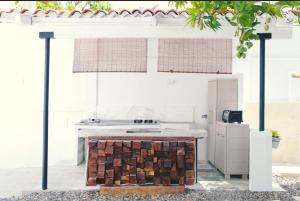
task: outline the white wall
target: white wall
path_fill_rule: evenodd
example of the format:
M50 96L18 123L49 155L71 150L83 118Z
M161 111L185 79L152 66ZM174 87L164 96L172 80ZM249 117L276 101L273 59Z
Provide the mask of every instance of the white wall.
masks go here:
M292 94L290 94L291 84L291 73L296 72L300 73L300 27L296 25L293 29L293 35L292 39L274 39L266 41L266 102L279 102L292 101ZM244 102L258 102L259 92L259 41L257 41L252 49L248 54L246 59L236 59L234 65L235 66L234 71L239 72L244 74Z
M300 79L292 78L290 74L295 73L300 74L300 27L298 26L293 29L293 36L292 40L274 39L266 41L266 93L265 128L278 130L281 136L281 141L278 148L272 150L272 158L274 163L294 163L299 164L300 160L299 152L300 134L300 128L299 123L300 117L299 112L300 104L300 100L296 98L300 94L300 90L297 86L297 82L299 83ZM244 76L244 120L253 128L257 128L259 114L258 110L259 82L259 44L256 43L246 60L236 60L235 65L235 72L241 72Z
M0 122L1 132L0 153L1 163L0 168L35 166L41 166L42 148L42 128L44 53L44 40L36 39L0 38L1 71L0 76L1 87ZM148 113L148 117L155 117L168 121L195 121L205 126L206 120L201 118L201 114L206 114L207 96L207 81L217 75L195 74L173 74L156 72L157 56L157 39L149 39L149 69L147 74L135 73L104 73L99 75L99 111L105 118L132 118L146 113L139 109L145 107L153 111ZM74 151L74 140L75 134L74 123L85 117L91 117L95 111L95 73L77 74L72 73L73 49L73 39L56 39L51 42L50 100L49 141L49 164L55 164L63 160L72 160Z
M157 58L158 42L156 38L150 38L148 41L148 71L146 74L140 73L103 73L99 74L99 86L98 93L99 105L98 109L100 113L104 117L110 118L114 117L123 118L135 118L139 115L152 118L157 118L164 121L178 121L195 122L199 123L202 127L206 127L206 119L201 118L201 114L207 114L206 108L207 104L207 80L218 77L216 75L196 74L161 73L157 72ZM133 111L138 111L140 106L145 106L151 111L140 111L138 114ZM222 77L231 77L231 75L224 75ZM95 82L93 79L91 82Z
M1 38L0 44L1 44L0 52L1 62L0 66L1 70L0 77L1 100L0 109L0 126L1 130L0 155L1 160L0 168L13 167L41 166L42 134L43 81L43 59L44 55L43 48L44 42L38 39L32 40ZM86 84L85 77L90 75L79 76L71 73L71 60L72 56L65 46L72 46L72 41L55 41L52 46L51 69L50 87L51 91L50 98L49 149L49 156L50 164L56 163L57 161L70 159L73 153L73 122L79 119L86 103L88 102L85 94Z
M9 168L33 166L40 166L42 157L42 128L44 45L43 40L5 37L0 37L0 89L1 93L0 106L0 159L1 157L0 168ZM147 113L151 116L170 121L195 121L205 128L206 120L201 118L201 114L206 114L207 96L207 81L216 77L216 75L202 74L173 74L156 72L156 51L157 41L154 37L149 42L149 57L148 66L149 70L148 74L122 73L104 73L99 76L99 111L104 117L129 118L139 115L139 108L129 111L132 106L147 107L151 112ZM74 123L93 114L95 110L95 74L72 74L73 39L54 39L51 44L50 111L49 136L49 164L52 165L64 160L72 160L74 151ZM286 100L288 83L288 72L299 69L299 40L299 28L298 26L292 41L285 40L279 41L272 40L267 42L267 84L266 92L268 101ZM248 59L234 61L234 72L243 73L244 83L244 101L256 101L258 92L258 44L251 49Z

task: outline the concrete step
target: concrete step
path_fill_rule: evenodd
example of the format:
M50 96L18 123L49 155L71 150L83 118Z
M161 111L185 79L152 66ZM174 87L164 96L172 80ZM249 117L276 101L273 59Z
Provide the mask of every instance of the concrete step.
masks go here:
M300 196L296 196L294 197L293 197L296 201L300 201Z
M273 173L283 177L300 177L300 164L273 164L272 169L272 171Z

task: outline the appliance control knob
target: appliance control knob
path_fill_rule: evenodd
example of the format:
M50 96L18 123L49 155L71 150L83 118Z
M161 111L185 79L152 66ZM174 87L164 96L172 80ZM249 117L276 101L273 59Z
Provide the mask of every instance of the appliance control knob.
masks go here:
M135 122L133 123L137 124L141 124L143 121L144 120L137 119L133 121Z

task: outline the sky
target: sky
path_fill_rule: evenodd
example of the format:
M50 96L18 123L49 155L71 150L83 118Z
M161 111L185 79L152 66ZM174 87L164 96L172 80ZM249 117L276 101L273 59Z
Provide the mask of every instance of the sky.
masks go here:
M158 5L158 9L167 10L171 8L168 4L169 1L110 1L111 4L113 9L115 10L124 9L128 9L130 10L138 8L151 8L156 5ZM8 10L15 7L14 2L15 1L0 1L0 10ZM28 3L24 3L29 5L30 3L29 1Z

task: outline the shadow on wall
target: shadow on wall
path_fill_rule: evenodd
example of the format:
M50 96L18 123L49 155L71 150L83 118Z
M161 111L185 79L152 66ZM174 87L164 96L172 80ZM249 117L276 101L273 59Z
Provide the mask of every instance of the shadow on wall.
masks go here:
M299 147L300 143L300 126L299 122L300 118L300 102L281 102L279 103L266 103L266 117L265 121L266 125L266 129L274 129L279 131L282 139L277 149L273 149L273 156L272 158L274 163L300 163ZM258 128L258 103L245 103L244 108L244 121L250 124L251 128Z

